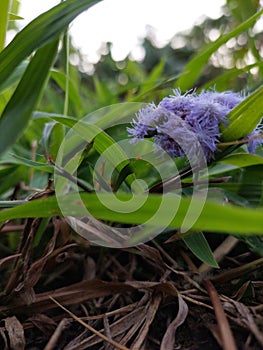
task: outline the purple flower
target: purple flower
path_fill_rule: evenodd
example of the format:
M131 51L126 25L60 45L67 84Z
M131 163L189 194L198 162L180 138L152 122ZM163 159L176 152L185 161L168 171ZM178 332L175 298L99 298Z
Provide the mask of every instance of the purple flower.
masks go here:
M208 161L214 158L214 154L217 148L217 145L220 134L218 123L210 123L206 125L202 125L198 120L193 120L191 123L191 129L196 135L201 146L205 156L207 160Z
M133 137L132 143L134 141L142 139L147 136L152 134L156 129L154 121L154 116L156 113L156 107L154 103L150 104L146 107L140 110L136 115L136 116L138 120L133 120L131 124L132 128L127 128L129 135Z
M247 142L248 151L249 153L254 154L259 146L263 145L263 126L259 123L255 130L251 133L250 134L247 138L251 140ZM257 136L261 136L260 135L262 136L261 138L257 138Z
M213 91L207 91L203 90L200 94L199 97L206 99L213 103L218 103L224 106L228 109L228 112L236 106L246 97L245 94L232 92L232 91L219 92Z
M146 137L154 137L154 143L160 147L172 157L181 157L186 156L192 159L200 157L200 148L208 162L213 160L221 134L220 129L220 124L223 123L227 124L227 114L244 99L245 95L240 93L236 93L231 91L217 92L213 90L203 91L199 94L194 91L189 91L184 94L182 94L180 89L175 89L173 95L164 98L157 106L153 103L142 109L136 114L137 120L132 121L132 128L126 128L133 140L140 140ZM263 144L263 139L256 139L248 142L248 151L254 153L259 144ZM262 128L257 127L250 136L257 136L262 132Z
M183 119L191 112L194 107L194 102L195 92L187 92L183 95L182 96L181 91L180 89L176 89L173 91L175 95L170 95L169 97L165 97L158 105L170 111L175 113Z
M169 111L159 106L158 108L164 112L167 117L162 122L158 124L156 128L157 134L154 139L155 143L162 147L168 154L174 157L181 157L186 155L193 160L197 156L199 144L197 136L191 129L189 125L180 117L176 114Z
M159 134L154 137L154 141L157 145L163 149L172 157L183 157L184 155L184 153L178 144L171 138L168 135L164 134Z
M207 160L208 161L214 158L214 154L217 148L216 144L219 142L219 138L221 134L219 128L220 123L226 123L226 117L230 110L226 106L208 98L205 93L196 96L194 101L195 103L194 108L190 112L185 118L185 120L191 128L192 131L196 134L199 141L202 147L204 153Z
M157 106L153 104L153 103L142 109L136 114L137 120L133 120L131 124L133 128L127 128L127 130L133 138L132 142L148 137L154 136L154 140L155 144L164 149L171 157L181 157L188 153L190 148L197 143L196 137L185 121L174 113L167 109L162 107L161 105Z

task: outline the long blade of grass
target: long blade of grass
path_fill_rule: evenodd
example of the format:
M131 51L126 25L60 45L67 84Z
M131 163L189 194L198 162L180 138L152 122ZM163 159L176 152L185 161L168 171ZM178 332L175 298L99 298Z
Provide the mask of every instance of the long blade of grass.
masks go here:
M179 78L176 83L176 87L180 87L183 91L191 88L193 88L194 84L200 75L203 69L211 56L216 50L230 39L238 35L248 28L252 26L257 19L263 14L263 9L262 9L241 24L229 33L221 37L211 44L210 44L203 50L195 56L190 61L184 68L183 73Z
M263 165L263 157L258 156L258 155L243 153L237 153L230 155L220 160L220 163L229 164L233 165L239 168L241 168L256 165Z
M29 62L28 61L24 61L19 64L12 73L0 87L0 93L4 92L4 91L12 86L14 86L21 78L24 73Z
M15 154L9 154L1 161L0 159L0 165L3 164L21 165L25 166L29 168L33 168L34 170L38 170L46 172L53 173L54 169L52 166L46 163L37 162L30 159L25 158L17 155Z
M93 124L104 130L117 123L119 124L124 123L130 124L131 120L133 119L135 114L142 108L146 106L146 103L138 102L125 102L111 105L99 109L90 113L82 119L86 122ZM32 117L33 120L42 119L53 120L61 123L69 127L72 127L79 121L75 118L59 114L35 111Z
M219 91L224 91L229 89L229 83L232 79L237 77L243 73L245 72L249 72L252 68L258 67L262 69L263 67L263 63L262 61L258 61L258 62L248 65L242 68L235 68L227 70L225 73L221 74L214 79L211 80L202 86L202 89L207 89L212 88L216 86L216 90Z
M82 12L101 0L68 0L61 3L50 10L42 14L30 23L21 31L20 31L7 47L0 53L0 86L18 65L22 61L30 55L35 50L58 38L72 20Z
M0 22L0 51L2 51L4 47L5 43L6 33L7 29L7 25L8 21L10 4L10 0L2 0L1 3Z
M165 200L167 205L160 208L164 195L150 194L145 201L145 195L136 195L122 194L114 195L110 193L101 193L99 199L96 193L82 193L81 196L83 203L79 203L75 193L63 196L63 205L66 209L63 214L67 216L74 216L79 217L87 215L87 208L93 217L107 220L133 224L141 224L153 217L158 212L153 222L156 227L164 226L177 228L181 226L184 220L185 216L190 204L194 202L198 208L201 202L197 199L191 200L167 195ZM193 230L207 231L223 233L229 233L247 235L256 235L263 234L263 210L255 208L251 209L239 207L228 204L222 205L212 201L207 201L205 204L201 213L192 227ZM0 221L3 221L16 218L57 216L62 214L55 196L43 199L35 200L4 211L0 212ZM179 200L180 202L172 220L167 223L167 207L171 210L177 206ZM121 201L121 206L127 205L127 210L114 211L112 208L116 207L116 197ZM144 203L143 206L137 209L137 202ZM132 198L132 203L127 202ZM103 203L107 203L106 207Z
M219 267L214 257L210 247L203 233L199 232L200 233L195 233L190 236L183 239L188 248L204 263L215 268Z
M238 140L250 134L255 128L260 121L263 115L263 86L262 86L251 94L229 113L228 118L230 122L228 126L223 128L221 139L223 141L229 141Z
M56 40L39 49L34 56L28 66L13 95L4 109L0 122L0 154L6 151L21 134L27 125L35 106L37 103L50 70L57 52L58 40Z

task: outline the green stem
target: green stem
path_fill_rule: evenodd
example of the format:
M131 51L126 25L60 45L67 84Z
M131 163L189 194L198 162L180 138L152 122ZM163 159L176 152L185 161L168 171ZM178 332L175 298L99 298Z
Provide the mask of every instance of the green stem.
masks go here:
M68 27L67 29L63 35L63 39L62 40L63 44L64 58L64 69L66 78L65 83L65 92L64 103L63 116L67 116L68 115L69 99L69 53L70 55L69 48L69 34ZM66 0L60 0L61 3L65 1Z
M0 52L4 49L6 36L8 22L9 16L9 8L10 10L12 0L1 0L0 22Z
M258 134L260 135L251 136L251 137L240 140L226 142L222 142L218 143L218 147L224 147L234 145L239 145L244 144L251 141L259 139L262 139L263 137L263 133Z
M63 115L66 116L68 115L69 99L69 36L68 29L65 34L65 47L66 45L65 52L65 70L66 80L65 93L64 106Z

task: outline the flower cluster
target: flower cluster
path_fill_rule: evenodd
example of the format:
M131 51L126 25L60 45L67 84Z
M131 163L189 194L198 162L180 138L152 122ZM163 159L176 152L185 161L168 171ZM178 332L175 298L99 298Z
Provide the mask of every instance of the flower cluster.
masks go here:
M149 137L153 137L155 143L168 153L172 157L177 157L188 156L194 153L197 158L200 152L200 148L208 162L213 159L221 133L220 132L220 124L227 124L227 114L245 98L243 94L230 91L223 92L209 91L202 91L199 95L194 91L182 94L180 89L175 89L173 95L166 97L157 105L151 103L137 113L137 120L133 120L131 124L132 128L127 128L129 135L133 138L132 142ZM247 143L249 152L254 152L257 147L262 140L256 139L252 137L252 141ZM255 136L259 134L259 127L250 135Z

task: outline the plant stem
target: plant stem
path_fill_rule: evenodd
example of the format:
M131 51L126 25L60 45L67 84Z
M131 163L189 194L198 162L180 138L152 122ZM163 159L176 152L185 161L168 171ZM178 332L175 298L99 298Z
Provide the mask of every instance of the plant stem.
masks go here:
M66 117L68 115L69 99L69 37L68 28L67 30L64 37L65 53L65 74L66 78L65 85L65 93L64 106L63 115Z
M9 9L11 8L11 4L12 0L1 0L0 22L0 52L4 49L6 37L7 28L9 16Z

